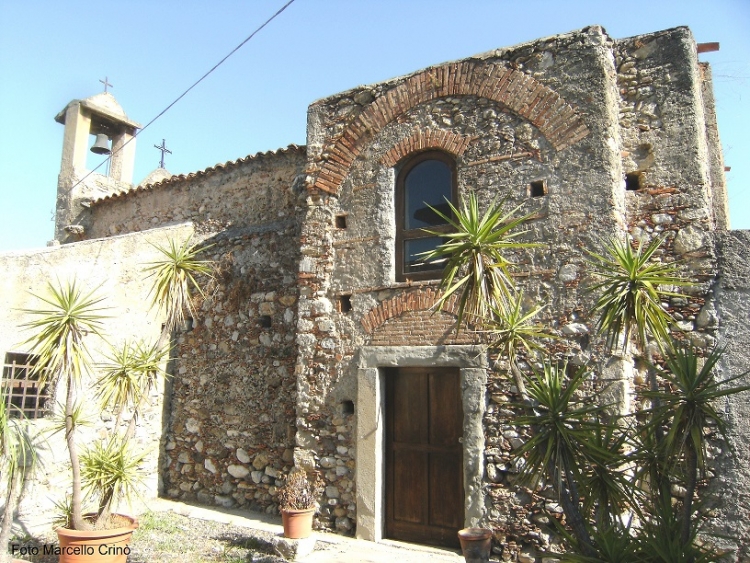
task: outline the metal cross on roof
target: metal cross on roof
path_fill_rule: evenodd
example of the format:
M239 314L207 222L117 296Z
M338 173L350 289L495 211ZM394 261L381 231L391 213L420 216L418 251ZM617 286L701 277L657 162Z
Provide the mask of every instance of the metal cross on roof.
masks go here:
M153 146L162 152L161 156L160 163L159 167L163 169L165 168L164 163L164 154L167 153L172 154L172 151L168 150L166 147L165 141L163 138L161 146L157 145Z
M104 93L107 93L108 91L108 87L113 87L113 84L109 83L108 81L108 77L105 76L105 79L103 80L100 79L99 82L102 82L100 83L104 84Z

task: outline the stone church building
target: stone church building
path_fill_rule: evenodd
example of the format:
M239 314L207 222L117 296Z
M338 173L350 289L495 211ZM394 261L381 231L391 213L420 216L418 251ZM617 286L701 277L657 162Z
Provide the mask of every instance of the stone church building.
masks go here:
M615 40L598 25L436 66L371 86L359 87L310 104L306 144L260 153L183 176L157 170L138 186L131 183L138 127L108 93L70 102L55 119L65 126L54 244L47 249L3 254L0 308L7 319L0 333L5 381L23 379L30 358L18 327L48 279L75 279L107 296L113 311L106 322L109 341L159 336L161 320L148 308L148 284L142 270L158 254L152 245L191 237L211 246L205 257L216 262L216 273L196 314L179 333L171 377L139 424L137 439L150 449L151 494L185 501L277 513L276 488L293 465L319 469L325 481L318 526L372 541L391 538L422 543L450 543L465 524L491 527L507 560L531 561L555 542L545 511L561 511L552 498L516 487L512 451L524 442L524 431L513 424L515 393L502 358L490 357L483 336L467 330L456 336L454 314L434 311L440 266L421 261L418 254L440 242L420 229L435 223L427 207L475 193L484 207L497 198L532 215L522 239L543 244L514 255L516 281L530 305L547 303L543 323L562 338L549 349L555 357L590 368L601 397L627 411L636 407L632 389L643 380L642 366L604 352L603 339L595 333L586 250L601 249L603 239L628 235L646 240L665 233L663 259L678 259L697 284L667 305L692 343L702 347L728 346L719 371L724 376L750 369L748 231L730 231L723 163L712 94L711 72L688 28L679 28ZM746 396L734 396L722 405L736 453L714 451L714 487L721 501L706 531L736 537L721 544L736 548L739 561L750 554L750 409ZM37 474L24 506L43 505L65 488L64 452L48 444L50 462ZM106 134L114 152L108 174L86 174L86 155L94 134ZM93 411L92 436L104 434L114 423L110 415ZM40 405L37 425L50 424Z

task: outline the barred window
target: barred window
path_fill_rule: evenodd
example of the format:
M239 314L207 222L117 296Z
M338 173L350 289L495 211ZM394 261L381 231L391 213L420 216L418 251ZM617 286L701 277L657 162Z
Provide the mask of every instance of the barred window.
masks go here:
M45 414L46 404L49 397L48 384L41 385L39 381L39 373L31 373L37 361L37 356L21 353L10 352L6 354L2 377L2 395L6 400L10 416L15 417L19 416L19 410L29 419L42 418Z

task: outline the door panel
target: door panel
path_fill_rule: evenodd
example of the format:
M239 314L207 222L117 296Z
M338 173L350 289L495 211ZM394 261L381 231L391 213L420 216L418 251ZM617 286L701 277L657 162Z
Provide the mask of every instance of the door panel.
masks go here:
M435 453L430 455L430 481L431 485L429 495L430 516L429 521L431 525L442 527L455 528L455 532L464 527L463 511L464 499L462 482L463 474L459 458L453 454L441 454Z
M455 448L463 434L463 415L460 394L458 369L455 374L429 373L429 399L430 403L429 412L431 416L429 421L430 437L430 444L450 448Z
M428 472L428 455L423 452L417 452L405 450L394 451L394 472L401 477L394 482L394 496L400 500L394 506L394 518L400 521L419 523L425 521L426 511L423 500L428 493L428 483L423 477Z
M463 430L463 417L460 390L460 371L456 368L398 368L386 370L386 536L394 539L439 545L458 546L457 531L464 526L463 464L461 438Z

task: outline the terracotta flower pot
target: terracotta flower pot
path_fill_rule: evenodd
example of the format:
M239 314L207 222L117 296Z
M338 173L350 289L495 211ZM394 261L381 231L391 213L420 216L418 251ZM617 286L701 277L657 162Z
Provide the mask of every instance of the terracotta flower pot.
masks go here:
M282 520L284 531L284 536L291 539L300 539L310 537L312 530L312 525L315 508L303 510L290 510L282 509Z
M130 523L121 527L110 529L80 531L63 528L56 529L58 535L60 552L59 557L59 563L125 563L130 552L129 545L133 531L138 528L138 521L134 518L118 515Z
M458 535L462 550L462 553L467 563L488 563L491 551L492 530L481 528L466 528L459 531Z

